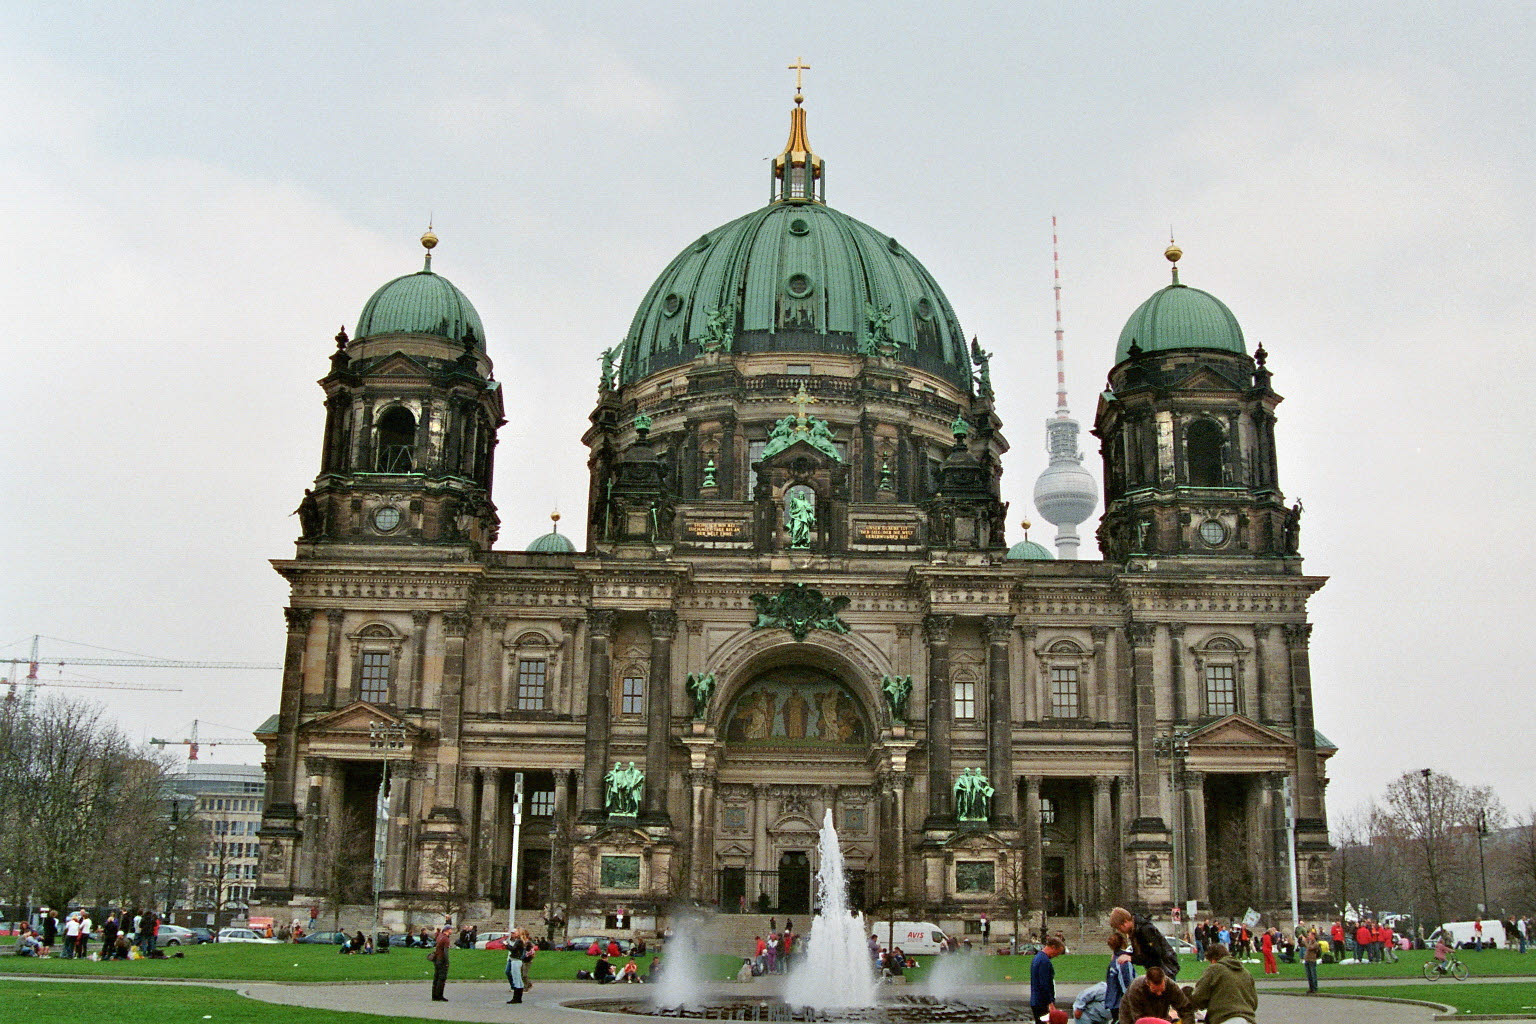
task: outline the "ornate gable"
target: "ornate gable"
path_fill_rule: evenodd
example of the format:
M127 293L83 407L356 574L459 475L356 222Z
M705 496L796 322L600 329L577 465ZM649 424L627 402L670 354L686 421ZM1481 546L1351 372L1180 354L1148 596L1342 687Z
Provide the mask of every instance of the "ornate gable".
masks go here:
M1190 734L1188 738L1191 748L1244 747L1283 747L1288 749L1293 746L1293 741L1283 734L1263 726L1240 714L1234 714L1215 721Z

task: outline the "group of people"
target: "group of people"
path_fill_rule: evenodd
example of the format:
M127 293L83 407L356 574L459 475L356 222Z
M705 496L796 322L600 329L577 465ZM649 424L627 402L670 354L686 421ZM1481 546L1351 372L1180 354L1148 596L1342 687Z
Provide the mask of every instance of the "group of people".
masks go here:
M56 954L64 959L86 959L91 955L90 942L99 934L101 944L98 953L100 959L131 959L135 954L146 957L155 956L156 937L161 923L155 912L125 911L120 915L112 910L98 929L89 912L84 910L69 912L62 921L55 909L44 914L38 929L24 922L17 931L16 954L21 956L50 957Z
M1179 961L1163 933L1150 920L1117 907L1110 914L1110 932L1106 940L1110 954L1105 979L1081 992L1073 1004L1073 1017L1085 1024L1145 1024L1176 1019L1185 1024L1193 1021L1195 1012L1204 1009L1206 1024L1251 1024L1256 1019L1257 997L1254 980L1243 964L1219 939L1205 944L1206 969L1193 987L1178 985ZM1033 1020L1065 1023L1066 1016L1055 1004L1054 969L1051 961L1065 950L1061 938L1049 936L1031 963L1031 1001ZM1144 971L1138 978L1136 967Z
M1385 960L1395 960L1398 941L1391 926L1380 923L1368 916L1352 923L1335 920L1329 929L1333 951L1345 951L1354 959L1373 963Z
M783 930L777 930L776 918L770 918L767 938L754 935L754 957L748 962L753 975L786 973L793 958L799 937L794 930L792 919L786 919Z

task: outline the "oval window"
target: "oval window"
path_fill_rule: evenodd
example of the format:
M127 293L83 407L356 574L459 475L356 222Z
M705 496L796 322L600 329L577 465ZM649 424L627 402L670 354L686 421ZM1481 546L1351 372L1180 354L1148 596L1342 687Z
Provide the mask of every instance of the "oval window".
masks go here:
M917 302L915 308L916 313L922 320L932 320L934 313L932 304L927 297L922 297Z
M809 224L804 218L795 218L789 222L788 230L795 235L806 235L809 231Z
M673 293L668 295L664 298L662 306L664 314L669 317L676 315L681 308L682 304L681 298L677 294Z
M791 296L797 298L804 298L810 295L814 289L809 277L802 273L795 273L789 277L786 283L786 289Z

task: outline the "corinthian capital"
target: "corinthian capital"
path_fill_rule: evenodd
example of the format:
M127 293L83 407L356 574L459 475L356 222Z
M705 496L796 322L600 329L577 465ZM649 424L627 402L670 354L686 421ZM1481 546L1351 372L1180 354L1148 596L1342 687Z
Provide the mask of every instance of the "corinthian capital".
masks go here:
M1284 624L1283 628L1288 646L1293 648L1306 649L1309 645L1310 638L1313 627L1312 623L1290 623Z
M302 634L307 632L314 615L314 609L287 607L284 611L287 628L290 633Z
M677 614L670 610L654 610L647 613L652 637L668 639L675 637L677 629Z
M948 644L954 616L950 615L936 615L930 614L924 618L923 623L924 634L929 644Z

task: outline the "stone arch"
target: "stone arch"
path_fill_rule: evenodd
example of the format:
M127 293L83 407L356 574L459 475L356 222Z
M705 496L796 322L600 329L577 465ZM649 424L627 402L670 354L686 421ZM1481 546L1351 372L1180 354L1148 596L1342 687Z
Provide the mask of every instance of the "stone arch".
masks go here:
M867 720L877 729L890 726L889 711L879 691L880 676L895 673L889 658L867 641L853 635L815 634L804 642L796 642L783 631L742 630L717 648L709 660L717 680L717 691L711 702L708 721L711 727L720 729L725 710L732 705L742 688L768 669L791 664L819 669L834 677L847 686L861 706Z

